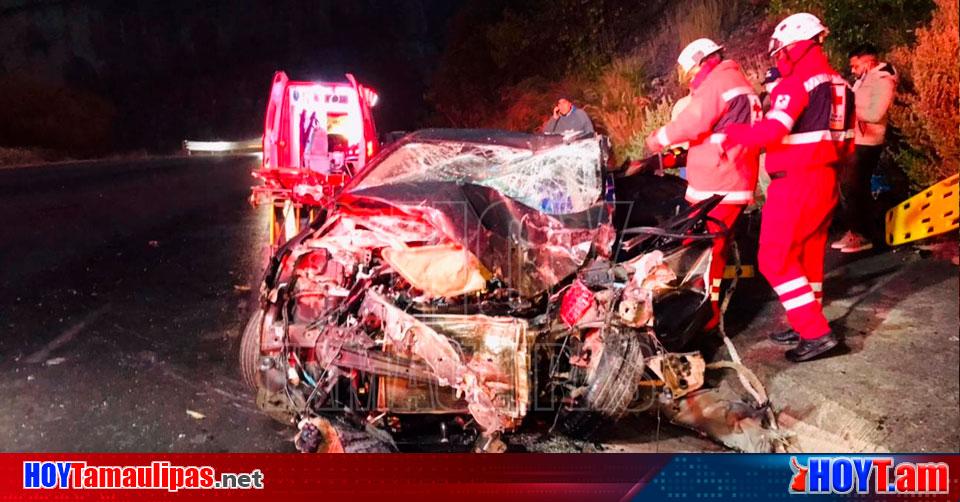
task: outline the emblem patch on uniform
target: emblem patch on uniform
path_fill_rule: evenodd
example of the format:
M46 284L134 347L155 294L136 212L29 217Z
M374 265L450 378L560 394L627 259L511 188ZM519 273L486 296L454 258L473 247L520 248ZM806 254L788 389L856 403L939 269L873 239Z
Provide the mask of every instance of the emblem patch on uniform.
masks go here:
M777 96L774 105L774 107L778 109L786 109L789 104L790 100L790 96L785 94Z

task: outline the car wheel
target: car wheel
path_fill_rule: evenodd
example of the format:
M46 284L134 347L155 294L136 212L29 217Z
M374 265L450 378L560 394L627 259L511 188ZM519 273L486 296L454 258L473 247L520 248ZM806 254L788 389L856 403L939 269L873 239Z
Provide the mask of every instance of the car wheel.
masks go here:
M640 334L630 331L612 330L604 334L603 351L600 362L592 372L572 365L570 373L571 385L566 386L570 391L564 405L559 409L555 430L565 435L580 439L587 439L594 435L598 428L609 421L618 419L626 413L635 409L647 400L646 392L637 385L645 370L644 357L645 344Z
M258 308L251 316L246 325L242 334L240 342L239 359L239 366L242 380L252 389L257 390L261 387L259 380L259 371L258 369L260 357L261 335L264 313L262 309Z

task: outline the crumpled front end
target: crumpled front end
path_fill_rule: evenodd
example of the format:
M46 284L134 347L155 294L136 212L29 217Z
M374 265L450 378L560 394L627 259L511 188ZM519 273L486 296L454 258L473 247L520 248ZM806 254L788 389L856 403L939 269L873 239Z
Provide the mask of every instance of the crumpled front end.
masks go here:
M532 410L556 410L555 429L572 435L584 432L592 417L614 418L692 396L704 385L705 360L697 353L682 351L709 304L706 283L711 248L708 240L666 245L659 241L640 245L630 259L617 256L610 204L603 198L600 172L601 150L595 137L568 143L517 136L485 142L441 139L429 136L402 144L347 187L323 222L282 248L262 292L262 314L255 324L255 381L263 403L276 403L302 425L298 443L315 452L331 429L320 417L336 417L387 441L430 425L439 442L477 443L483 451L495 450L498 434L516 430Z

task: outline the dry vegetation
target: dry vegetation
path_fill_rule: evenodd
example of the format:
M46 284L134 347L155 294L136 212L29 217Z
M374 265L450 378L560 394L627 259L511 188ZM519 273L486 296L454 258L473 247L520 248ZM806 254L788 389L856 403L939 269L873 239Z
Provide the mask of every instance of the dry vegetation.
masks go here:
M747 3L739 0L693 0L674 10L671 25L675 29L670 31L677 39L677 51L694 40L705 37L719 40L732 26L736 26L748 12Z
M741 0L696 0L689 3L676 3L667 16L653 25L651 35L630 54L614 58L612 62L603 68L598 77L580 83L586 109L600 129L610 136L614 149L614 161L619 163L626 159L638 159L650 153L645 151L643 140L648 134L669 121L672 105L684 92L677 83L673 71L673 62L676 54L689 42L702 37L711 37L722 41L727 33L750 11L748 2ZM759 63L760 59L754 56L744 66L749 73L757 74L756 81L760 80L767 66Z
M643 74L643 60L636 56L616 60L604 69L587 98L591 104L584 107L609 136L615 148L615 162L620 162L627 157L635 158L643 154L631 148L636 132L644 128L648 118L646 112L652 101L642 91L644 84L641 78Z
M0 147L0 169L5 167L44 163L48 161L51 157L48 152L27 148L12 148Z
M915 188L930 184L958 170L958 92L957 0L688 0L646 4L648 9L640 21L641 30L627 33L619 24L616 33L629 44L587 44L578 49L578 29L598 19L609 30L606 4L636 12L634 5L598 0L578 0L580 3L560 2L564 7L588 9L590 16L578 18L577 30L567 27L559 34L552 31L550 36L566 44L562 52L549 59L536 54L504 69L527 76L510 83L497 83L490 88L499 90L500 106L480 106L459 121L447 120L457 126L485 126L530 131L540 128L560 94L570 97L590 114L597 129L611 137L615 162L645 157L643 141L646 135L668 121L673 103L685 93L674 76L675 58L685 44L699 37L710 37L724 45L726 56L738 62L756 89L771 63L765 52L770 33L777 22L790 13L805 11L818 13L832 30L826 46L838 70L845 71L847 51L863 42L873 42L885 50L897 47L892 60L904 81L897 104L891 115L891 152L898 168L884 171L901 190L906 188L901 168ZM558 7L558 11L540 20L538 11L526 12L523 24L496 32L517 41L529 36L544 38L534 27L553 26L572 14ZM547 78L543 64L567 61L563 70ZM495 54L505 57L524 48L514 42ZM478 77L463 79L457 71L450 82L481 81ZM471 56L474 61L484 54L482 46ZM934 19L929 19L935 2L938 7ZM473 97L491 91L467 93ZM617 40L612 34L604 39Z
M957 94L960 87L958 53L958 3L954 0L937 0L937 9L929 26L917 30L917 41L916 45L897 48L891 56L905 81L898 102L893 108L891 120L900 131L907 145L897 153L897 159L916 188L923 188L957 172L960 165L960 105Z
M608 132L614 146L617 162L626 158L636 159L646 155L643 141L646 136L669 121L673 103L686 92L676 82L673 71L674 58L686 44L698 38L709 37L722 42L731 29L749 15L751 5L743 0L695 0L690 2L676 3L669 14L656 26L654 34L630 55L616 59L606 68L594 86L598 98L589 110ZM644 75L665 75L645 83ZM758 71L761 79L765 67Z

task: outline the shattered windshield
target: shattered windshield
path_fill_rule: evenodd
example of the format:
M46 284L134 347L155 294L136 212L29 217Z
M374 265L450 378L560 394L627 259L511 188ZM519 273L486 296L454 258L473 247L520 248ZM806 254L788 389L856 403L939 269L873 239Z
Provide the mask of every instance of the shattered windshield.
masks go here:
M463 141L411 141L401 145L359 176L349 191L361 190L387 184L446 181L486 186L535 209L554 214L585 211L595 204L601 195L600 154L598 141L589 138L567 144L558 144L537 151L511 146Z

